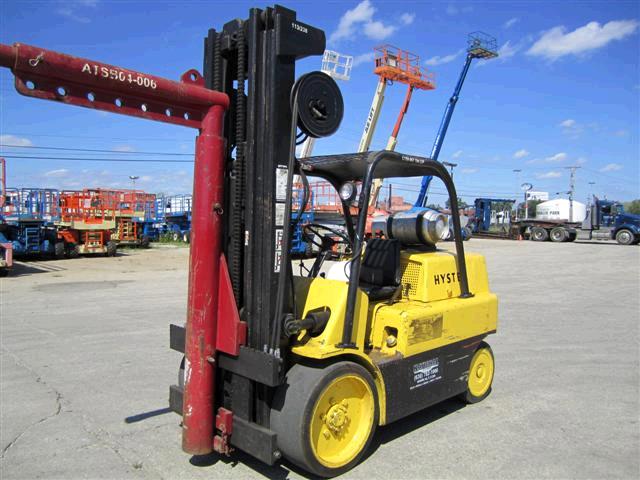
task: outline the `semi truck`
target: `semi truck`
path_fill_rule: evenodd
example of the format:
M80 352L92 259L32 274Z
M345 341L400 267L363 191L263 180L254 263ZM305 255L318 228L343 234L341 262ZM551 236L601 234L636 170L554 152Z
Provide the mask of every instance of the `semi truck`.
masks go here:
M601 200L594 196L592 201L587 210L586 216L582 222L572 222L561 219L556 220L546 219L524 219L512 223L512 234L535 241L543 241L564 242L578 240L613 240L622 245L632 245L640 243L640 215L626 213L622 204L618 202L607 200Z

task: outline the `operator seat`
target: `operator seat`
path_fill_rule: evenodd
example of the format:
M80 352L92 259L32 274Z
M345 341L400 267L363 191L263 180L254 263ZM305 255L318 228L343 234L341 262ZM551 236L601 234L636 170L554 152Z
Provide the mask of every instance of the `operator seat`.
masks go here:
M381 300L391 298L399 288L401 281L400 258L400 242L396 239L384 239L374 238L367 241L365 252L361 264L359 280L359 286L368 296L370 300Z

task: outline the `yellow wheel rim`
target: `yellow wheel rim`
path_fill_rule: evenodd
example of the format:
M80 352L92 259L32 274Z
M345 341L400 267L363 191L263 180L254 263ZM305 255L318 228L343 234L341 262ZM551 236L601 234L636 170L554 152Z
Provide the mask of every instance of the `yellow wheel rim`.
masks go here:
M494 363L493 358L490 352L487 348L481 348L474 354L469 371L468 387L471 394L476 397L481 397L487 392L491 385L494 371Z
M346 375L334 379L322 392L314 405L310 431L310 441L314 456L324 466L330 468L339 468L347 464L357 456L365 446L369 437L373 424L375 410L374 397L372 390L367 382L358 375Z

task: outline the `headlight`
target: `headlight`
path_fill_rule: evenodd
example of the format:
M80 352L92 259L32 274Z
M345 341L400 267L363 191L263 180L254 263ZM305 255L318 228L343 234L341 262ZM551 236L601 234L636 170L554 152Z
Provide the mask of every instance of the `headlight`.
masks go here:
M354 200L356 196L357 190L354 184L350 182L346 182L340 187L339 191L339 195L341 199L345 202L350 202Z

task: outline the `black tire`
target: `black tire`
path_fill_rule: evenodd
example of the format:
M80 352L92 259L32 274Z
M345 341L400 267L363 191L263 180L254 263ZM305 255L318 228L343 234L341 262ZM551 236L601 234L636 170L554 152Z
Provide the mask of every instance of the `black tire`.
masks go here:
M473 232L471 228L467 227L464 227L463 229L465 233L464 241L467 241L471 239L472 237Z
M150 246L150 238L147 236L143 236L139 244L141 248L149 248Z
M0 278L7 277L9 274L9 269L5 267L1 267L3 268L0 268Z
M577 233L575 232L569 232L569 236L567 241L569 242L573 242L575 241L577 237Z
M569 238L569 234L565 228L563 227L556 227L551 230L549 236L552 242L560 243L561 242L565 242Z
M65 257L65 246L64 242L56 242L54 245L54 254L53 254L55 259L64 259Z
M106 256L109 257L115 256L117 252L117 248L118 244L116 242L112 241L108 241L106 245Z
M74 244L71 244L69 249L67 253L68 257L68 258L73 259L79 258L80 254L80 250L78 245Z
M270 427L278 436L278 448L286 458L300 467L316 475L327 478L342 474L357 464L365 453L371 442L379 419L377 391L372 378L368 371L360 365L350 362L340 362L321 368L312 367L296 364L287 373L286 382L276 390L271 411ZM360 443L361 447L347 463L335 467L322 464L314 453L312 445L312 423L317 401L322 399L326 389L334 382L345 377L357 377L363 386L362 379L368 385L373 399L372 423L367 437ZM339 439L343 433L332 433L323 426L325 438ZM348 418L348 403L344 415L344 425L356 425ZM336 405L343 405L338 397ZM325 418L331 415L332 406ZM368 427L361 422L363 429Z
M171 236L171 240L175 242L181 241L180 240L180 233L178 232L173 232Z
M627 229L620 229L616 234L616 240L618 244L623 245L631 245L635 242L635 238L634 233Z
M541 242L543 241L547 241L549 237L547 230L541 227L532 227L530 233L530 239L533 241L537 241Z
M189 244L190 242L190 232L188 231L183 234L183 242Z
M477 403L485 399L492 391L492 382L494 377L495 365L493 353L491 347L486 342L482 342L475 351L469 366L467 385L467 390L458 396L458 397L466 403L471 404ZM472 382L472 377L474 374L474 361L476 360L476 356L480 354L480 352L487 352L490 358L491 368L490 376L488 379L488 388L479 395L474 394L470 385Z

